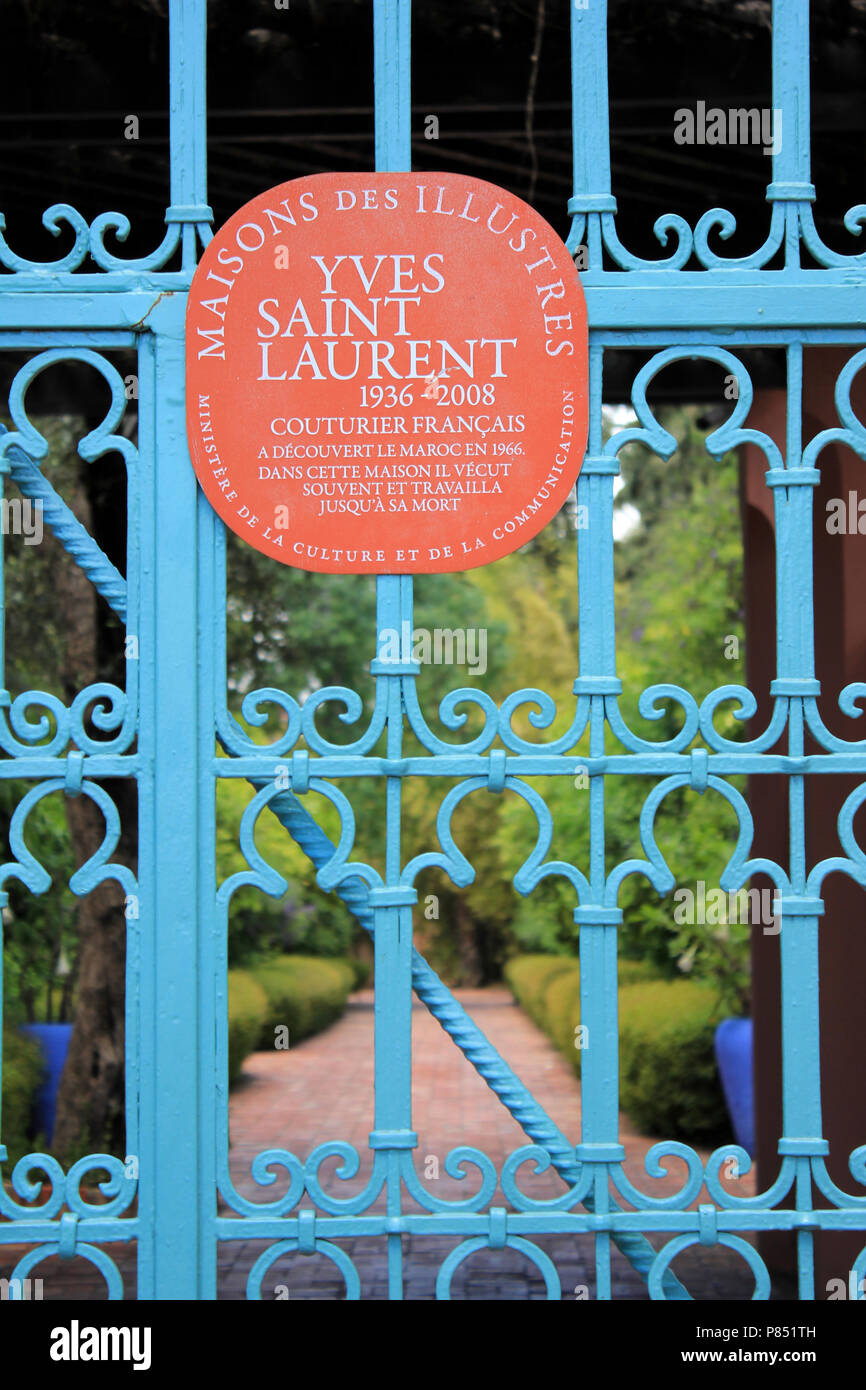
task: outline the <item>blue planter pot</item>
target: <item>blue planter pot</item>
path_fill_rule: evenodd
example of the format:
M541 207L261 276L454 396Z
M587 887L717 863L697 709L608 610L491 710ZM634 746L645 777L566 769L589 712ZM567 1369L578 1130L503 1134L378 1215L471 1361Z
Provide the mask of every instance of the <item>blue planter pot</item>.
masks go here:
M44 1132L47 1146L53 1137L58 1089L68 1053L73 1024L69 1023L23 1024L18 1031L37 1040L43 1053L46 1065L46 1077L35 1098L34 1105L34 1120L37 1131Z
M753 1020L728 1018L720 1023L715 1031L714 1046L724 1095L737 1143L753 1157L755 1150L754 1086L753 1081Z

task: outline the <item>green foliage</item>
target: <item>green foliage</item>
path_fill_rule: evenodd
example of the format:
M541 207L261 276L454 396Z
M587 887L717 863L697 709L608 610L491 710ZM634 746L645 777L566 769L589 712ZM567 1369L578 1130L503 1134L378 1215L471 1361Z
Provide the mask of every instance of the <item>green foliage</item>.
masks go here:
M343 1011L349 991L354 987L355 973L348 960L332 960L295 955L273 957L250 969L250 976L262 990L266 999L266 1008L258 1039L258 1045L263 1048L273 1048L277 1028L287 1027L290 1046L306 1037L323 1030L338 1018Z
M713 1038L719 1015L712 991L694 980L632 984L620 993L620 1056L621 1104L641 1132L694 1141L724 1139L730 1129L713 1050Z
M243 1061L257 1046L268 1007L267 998L261 985L246 972L238 969L228 970L228 1078L230 1086L239 1078Z
M65 1022L70 1020L77 954L77 941L75 931L75 899L65 887L75 868L64 813L62 792L43 798L29 813L25 836L51 874L55 884L45 894L35 895L14 880L8 883L9 904L3 911L4 933L4 990L6 1017L13 1022ZM22 785L4 780L0 788L0 834L8 844L8 829L16 801L23 793ZM66 955L71 973L62 981L55 975L62 950Z
M347 685L362 691L366 685L372 694L373 683L365 666L371 658L375 631L375 580L358 576L348 583L340 576L323 575L279 565L228 532L227 660L233 703L253 688L275 687L296 695L326 685ZM345 725L336 724L337 709L329 719L328 711L319 716L318 724L329 738L341 730L346 742ZM267 742L275 736L275 730L267 729Z
M2 1044L2 1141L8 1150L8 1169L12 1168L19 1158L34 1148L31 1133L31 1117L35 1094L42 1082L45 1068L41 1050L36 1040L22 1035L13 1027L3 1029Z
M674 911L674 922L678 925L671 949L678 954L679 968L713 987L722 1016L747 1017L750 1011L750 987L749 958L751 934L747 891L743 890L735 894L725 894L717 889L714 894L725 904L717 908L713 901L713 891L710 887L707 891L706 923L687 921L681 899Z
M510 932L519 950L528 954L556 955L576 948L576 939L567 926L576 902L573 893L563 881L556 879L546 879L527 898L515 897L510 927ZM510 809L501 828L501 842L513 844L516 851L521 822L526 824L525 834L531 833L531 826L525 816L518 816ZM580 849L575 846L574 857L579 859ZM555 796L556 788L548 788Z

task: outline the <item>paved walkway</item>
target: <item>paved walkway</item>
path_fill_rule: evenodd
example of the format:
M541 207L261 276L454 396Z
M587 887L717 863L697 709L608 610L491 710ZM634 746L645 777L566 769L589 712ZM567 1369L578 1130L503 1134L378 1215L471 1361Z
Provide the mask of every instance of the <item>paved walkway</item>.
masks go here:
M373 995L367 992L354 996L344 1018L331 1030L300 1045L293 1053L258 1053L248 1059L231 1107L232 1169L239 1191L253 1199L256 1189L247 1176L253 1155L274 1141L304 1155L317 1144L339 1136L354 1145L363 1158L358 1175L351 1182L330 1181L326 1189L344 1196L361 1189L373 1165L366 1141L373 1124ZM444 1172L445 1155L457 1145L469 1144L486 1152L499 1170L506 1156L528 1141L522 1129L425 1008L417 1003L413 1011L414 1124L419 1140L415 1161L419 1172L440 1172L426 1184L437 1196L451 1200L474 1190L476 1169L461 1184ZM580 1129L580 1088L570 1066L502 988L457 991L459 999L562 1131L576 1139ZM524 1257L508 1250L479 1252L455 1274L451 1295L456 1298L521 1299L546 1297L542 1279ZM741 1259L728 1250L696 1248L678 1258L676 1270L695 1297L710 1299L749 1298L754 1284ZM557 1266L564 1298L595 1297L594 1238L558 1235L536 1238ZM341 1298L342 1282L327 1259L287 1257L265 1277L264 1296L282 1284L292 1297ZM438 1267L456 1242L453 1236L424 1240L412 1237L404 1241L405 1298L432 1299ZM642 1161L655 1140L636 1135L623 1115L621 1139L627 1151L626 1172L637 1188L660 1196L678 1190L684 1166L672 1160L670 1176L655 1182L647 1177ZM386 1298L387 1276L382 1240L345 1241L362 1278L362 1298ZM647 1299L646 1285L615 1247L612 1258L615 1298ZM567 1190L553 1170L536 1177L529 1163L521 1170L520 1187L530 1196L551 1198ZM250 1243L222 1273L222 1297L240 1297L254 1247ZM743 1195L753 1194L751 1174L739 1180ZM509 1205L498 1188L493 1204Z
M350 1142L361 1154L361 1168L352 1181L335 1178L336 1160L323 1166L323 1186L342 1197L360 1189L369 1175L372 1158L366 1143L373 1124L373 995L365 991L353 997L343 1018L334 1027L286 1052L255 1053L248 1060L230 1102L231 1170L238 1191L254 1200L271 1199L282 1189L280 1173L273 1188L260 1189L249 1176L252 1159L263 1149L278 1145L305 1158L316 1145L337 1138ZM435 1195L452 1200L476 1189L477 1169L461 1184L444 1173L445 1157L452 1148L466 1143L484 1150L499 1170L507 1154L528 1141L522 1130L423 1006L413 1010L414 1094L417 1168ZM458 991L458 997L560 1128L575 1140L580 1133L579 1085L567 1063L501 988ZM462 1264L453 1281L452 1297L497 1300L545 1298L541 1276L518 1252L484 1250ZM730 1250L695 1246L676 1259L676 1272L696 1299L750 1298L754 1282L743 1261ZM262 1284L263 1298L332 1299L343 1297L343 1281L328 1258L293 1255L273 1265ZM558 1268L564 1299L595 1296L593 1236L547 1235L536 1239ZM457 1240L447 1237L404 1239L404 1296L409 1299L433 1299L437 1269ZM33 1273L45 1275L44 1298L104 1298L102 1278L81 1260L65 1266L52 1257ZM682 1180L682 1165L671 1159L671 1175L656 1181L647 1177L642 1160L654 1141L634 1133L623 1115L621 1139L627 1150L626 1171L635 1186L656 1196L677 1190ZM219 1263L219 1298L244 1299L248 1272L264 1243L222 1242ZM381 1238L359 1238L342 1243L358 1267L364 1298L387 1298L387 1270ZM647 1299L645 1284L614 1247L612 1261L615 1299ZM534 1196L552 1197L566 1189L553 1171L537 1176L527 1164L521 1171L521 1189ZM113 1245L110 1249L124 1275L128 1297L134 1296L134 1251ZM0 1277L10 1273L12 1250L0 1248ZM754 1192L751 1174L737 1182L743 1196ZM499 1190L493 1204L508 1205ZM666 1238L658 1233L651 1238L657 1246ZM231 1209L221 1204L221 1214L231 1216Z

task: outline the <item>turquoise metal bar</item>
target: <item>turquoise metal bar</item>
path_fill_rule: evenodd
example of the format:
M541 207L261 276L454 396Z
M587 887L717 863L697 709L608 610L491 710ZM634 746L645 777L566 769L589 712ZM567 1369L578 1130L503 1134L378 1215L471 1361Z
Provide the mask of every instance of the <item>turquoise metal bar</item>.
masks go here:
M343 1239L358 1236L383 1236L392 1224L403 1234L416 1234L428 1237L440 1235L475 1236L489 1232L489 1213L408 1213L393 1224L385 1213L321 1218L329 1239ZM654 1233L672 1233L699 1236L702 1219L698 1210L624 1211L613 1212L605 1219L615 1233L632 1235L644 1230ZM519 1211L508 1215L508 1228L515 1233L530 1236L542 1233L588 1236L597 1229L598 1219L588 1211L552 1211L541 1215L537 1212ZM759 1230L795 1232L802 1228L804 1214L789 1207L772 1212L751 1210L745 1212L719 1210L716 1215L720 1234L744 1234ZM214 1224L221 1240L247 1241L253 1238L276 1240L296 1234L297 1216L285 1218L263 1218L252 1223L232 1217L219 1217ZM819 1209L809 1213L809 1222L817 1230L863 1229L862 1212Z
M374 0L374 89L375 111L375 161L377 170L392 172L411 170L411 0Z
M152 389L140 402L141 417L153 412L141 452L153 484L145 493L142 550L148 558L139 645L142 673L141 757L154 771L143 784L140 848L142 899L142 981L143 1075L148 1081L142 1116L142 1205L151 1217L150 1242L140 1242L140 1298L200 1298L197 1187L205 1158L199 1136L199 1059L207 1043L200 1030L196 1006L199 976L198 945L202 908L197 871L201 849L197 805L199 734L196 663L189 658L198 647L200 619L196 570L198 505L194 477L186 461L183 388L183 302L173 308L173 333L167 323L153 343Z
M217 678L225 682L224 664L218 676L218 655L221 650L220 633L224 634L225 587L225 527L200 491L196 497L197 519L200 638L198 656L197 717L198 761L197 800L198 833L197 886L200 907L197 976L197 1007L201 1039L216 1039L219 1027L227 1029L227 944L223 932L223 915L207 910L216 899L216 821L218 781L209 774L214 746L214 694ZM197 1117L200 1177L195 1194L198 1227L199 1299L216 1299L219 1241L214 1229L220 1145L228 1140L227 1082L217 1065L217 1049L201 1045L198 1054L198 1091L200 1099ZM214 602L221 578L222 599ZM211 1103L218 1096L223 1105Z
M573 194L569 207L574 221L566 244L573 255L585 236L588 253L588 267L593 270L602 269L602 211L615 211L616 204L611 192L609 139L607 49L607 0L595 0L586 7L571 6Z
M172 206L201 206L207 204L206 121L206 0L170 0L170 200Z
M772 16L772 87L774 108L782 112L783 128L780 148L773 154L773 183L810 184L810 78L809 7L800 0L774 0Z
M204 236L213 216L207 204L206 96L206 39L207 11L206 0L170 0L170 147L171 201L166 213L166 223L181 225L183 271L191 276L196 264L197 228Z
M394 1131L398 1142L415 1142L411 1129L411 1000L412 906L406 905L374 907L375 991L375 1102L377 1145ZM374 0L375 165L378 171L409 171L411 167L411 0ZM377 580L377 632L404 631L404 621L412 628L412 577L386 576ZM397 891L401 882L401 778L390 776L386 778L386 886ZM400 674L385 675L387 708L387 757L398 762L402 756L403 716ZM388 1215L394 1220L402 1213L402 1147L386 1147ZM403 1256L401 1235L392 1233L387 1238L389 1299L400 1300L403 1295Z
M661 270L605 271L600 279L588 271L585 288L590 329L616 335L622 345L663 334L666 343L688 341L690 335L710 343L724 330L726 344L763 343L774 333L812 342L864 340L862 325L866 320L866 283L838 269L737 271L735 284L728 270L677 271ZM0 296L0 332L18 332L28 339L35 333L62 331L62 344L81 338L81 324L90 324L93 332L124 331L128 333L144 320L159 293L187 290L191 272L160 272L144 277L140 273L116 271L109 275L57 274L55 299L44 300L45 275L16 275L15 292ZM842 336L834 340L833 329Z
M199 764L210 721L199 697L197 653L200 619L197 562L200 504L185 445L184 360L184 297L166 297L139 320L154 332L142 335L139 418L145 485L142 501L141 547L146 559L139 646L142 692L140 750L153 775L142 779L139 836L143 919L141 1015L142 1075L148 1080L142 1098L141 1203L149 1218L148 1234L139 1243L139 1297L160 1299L214 1297L214 1259L208 1259L202 1236L202 1206L213 1203L212 1147L202 1145L202 1070L209 1090L213 1083L211 1056L199 1023L199 994L207 992L200 970L199 949L207 875L199 879L199 868L214 861L213 820L201 816ZM171 11L171 205L202 205L206 202L204 104L206 10L204 0L173 0ZM192 272L196 223L203 214L193 214L183 229L184 266ZM213 523L205 517L203 540Z
M803 205L815 196L810 181L810 102L808 17L803 25L803 7L795 0L774 0L773 10L772 81L774 134L773 179L766 196L772 205L781 204L785 226L785 269L800 267L800 233Z

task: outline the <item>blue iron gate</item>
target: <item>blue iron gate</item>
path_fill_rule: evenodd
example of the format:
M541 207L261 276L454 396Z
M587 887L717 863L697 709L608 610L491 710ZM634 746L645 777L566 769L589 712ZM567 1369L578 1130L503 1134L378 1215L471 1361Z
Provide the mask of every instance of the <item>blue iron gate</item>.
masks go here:
M316 729L315 711L327 697L361 710L356 694L334 688L305 705L270 689L246 697L246 716L271 700L288 715L288 731L268 749L252 741L226 707L224 529L198 491L186 451L183 398L185 293L211 220L205 181L205 0L171 0L171 186L164 241L149 257L124 261L105 247L106 231L124 235L125 219L109 212L89 224L71 207L50 208L45 226L73 235L72 250L48 265L23 260L0 238L5 278L0 310L0 345L30 352L10 395L13 428L0 441L2 469L26 496L43 499L45 520L127 627L127 687L89 686L70 705L35 691L0 698L0 774L32 782L12 821L11 858L0 873L42 893L49 878L24 836L29 810L54 791L91 797L106 820L103 847L70 881L79 895L112 877L140 904L128 927L126 1066L128 1162L97 1154L66 1171L46 1153L21 1161L0 1198L0 1241L32 1244L14 1273L25 1279L49 1253L92 1261L116 1298L123 1283L104 1243L137 1241L139 1298L214 1298L220 1242L260 1239L269 1243L249 1274L248 1297L260 1298L263 1274L286 1251L321 1252L338 1266L350 1297L360 1296L360 1278L341 1241L361 1235L383 1239L392 1298L401 1298L404 1235L451 1235L455 1246L438 1271L437 1297L448 1298L454 1269L476 1249L511 1247L535 1262L553 1299L561 1295L556 1269L534 1239L544 1232L594 1235L598 1298L611 1298L611 1242L646 1276L652 1298L688 1298L669 1265L686 1246L723 1244L738 1252L755 1273L755 1298L769 1297L769 1272L744 1232L796 1232L800 1298L814 1298L813 1232L866 1228L866 1195L843 1192L826 1173L819 1069L818 932L824 876L838 870L866 886L866 858L852 831L866 782L847 798L838 820L841 855L809 866L804 845L804 785L810 775L863 772L866 743L833 736L819 717L813 658L811 500L823 446L838 440L866 458L866 431L849 406L851 380L866 360L866 254L841 256L824 246L813 224L810 174L808 14L803 0L775 0L772 105L783 113L785 139L773 158L768 239L753 254L726 260L709 247L710 232L730 233L731 214L714 208L692 229L678 216L661 217L655 233L674 248L653 262L633 256L618 240L609 158L604 0L572 7L574 188L570 250L585 245L590 332L590 440L577 491L591 524L579 533L580 665L570 730L550 743L525 741L511 726L517 708L535 707L537 728L550 727L554 704L542 690L520 690L500 708L476 689L451 697L481 711L483 731L461 743L436 736L417 702L414 667L374 662L375 704L369 728L348 746L333 745ZM687 1175L673 1197L639 1191L625 1175L618 1125L617 966L618 893L627 875L642 874L663 894L675 881L654 839L654 814L671 790L686 786L724 796L738 816L739 837L721 884L733 891L760 870L775 882L782 921L783 1124L777 1177L755 1198L736 1197L721 1184L724 1162L748 1157L728 1144L705 1164L683 1143L658 1143L647 1160L650 1178L667 1154L681 1158ZM746 743L725 739L713 722L721 704L734 700L745 718L757 707L748 689L726 685L701 702L673 683L644 691L640 710L650 717L661 699L680 705L682 729L660 743L636 735L620 715L615 645L611 509L620 448L638 438L666 458L676 445L647 405L647 383L670 362L689 356L720 363L739 385L731 416L707 441L714 456L750 441L766 454L777 528L777 668L769 727ZM231 894L243 882L277 894L287 886L254 846L255 821L267 807L313 860L322 886L339 893L374 937L376 1060L372 1174L362 1193L340 1198L319 1182L322 1162L339 1156L341 1178L357 1172L358 1154L338 1137L306 1157L275 1148L256 1157L251 1177L265 1189L282 1174L283 1195L259 1201L240 1195L229 1176L227 1118L226 920ZM538 839L514 881L524 894L552 873L573 885L580 936L581 1016L593 1040L582 1067L583 1130L577 1147L551 1121L412 945L413 880L435 863L465 886L474 872L451 836L451 815L467 795L518 794L536 815ZM501 1175L480 1151L458 1149L448 1162L477 1168L476 1195L450 1203L431 1194L413 1163L409 1005L413 988L533 1141L509 1158ZM27 414L26 390L40 372L61 359L87 363L109 383L112 407L79 448L86 461L119 449L128 472L128 562L122 577L60 499L41 467L48 446ZM384 171L410 168L410 0L375 3L376 163ZM585 864L547 861L553 820L533 778L575 776L575 746L587 734L591 843ZM785 864L750 857L753 819L734 778L775 774L787 777L791 859ZM785 450L748 425L753 386L738 351L760 345L787 353L788 424ZM803 345L850 344L852 354L837 383L838 427L801 438ZM605 779L638 774L654 780L639 817L645 859L605 862ZM402 863L400 833L403 780L456 778L437 815L440 847ZM255 788L239 834L250 871L215 882L215 780L244 778ZM602 441L604 352L626 345L653 350L632 386L638 425ZM385 778L386 873L354 861L350 789L355 777ZM112 859L120 823L104 779L136 778L140 795L138 877ZM138 352L139 432L136 447L121 433L125 384L105 353L123 347ZM412 580L389 576L378 581L378 632L412 624ZM562 1175L568 1190L556 1200L533 1200L519 1189L519 1167L529 1159ZM308 790L323 794L340 812L340 844L329 842L303 801ZM100 1206L88 1200L81 1181L99 1166L110 1171ZM849 1159L855 1183L866 1184L866 1145ZM848 686L839 703L849 717L866 687ZM404 757L406 724L425 752ZM498 1175L510 1206L490 1206ZM807 729L822 752L803 756ZM866 214L858 207L845 218L850 232ZM866 1278L866 1246L853 1271ZM666 1233L657 1252L645 1232ZM218 1192L233 1214L218 1215ZM371 752L385 734L386 756Z

